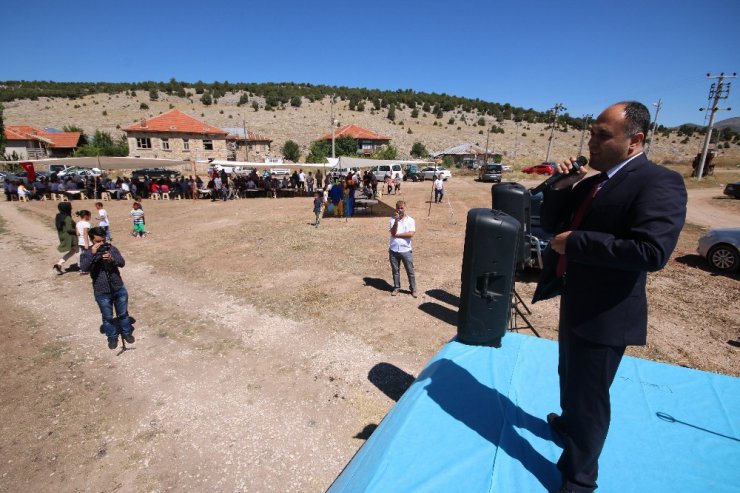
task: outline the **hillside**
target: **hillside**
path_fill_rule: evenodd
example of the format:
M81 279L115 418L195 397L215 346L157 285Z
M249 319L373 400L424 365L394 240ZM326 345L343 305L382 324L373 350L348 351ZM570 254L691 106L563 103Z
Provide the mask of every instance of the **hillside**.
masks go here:
M40 97L36 100L25 99L5 102L4 121L6 125L28 124L33 126L61 128L66 125L79 125L89 136L99 129L117 137L122 134L121 129L142 118L150 118L173 107L219 127L239 127L245 124L248 130L264 134L273 140L272 153L278 156L285 140L293 140L300 145L302 160L307 155L311 142L330 131L330 102L328 97L314 101L303 98L300 107L287 106L266 112L264 97L250 96L248 104L238 107L239 94L227 93L213 105L203 105L197 96L190 99L160 92L158 101L150 101L148 93L140 90L135 97L122 93L110 95L102 93L74 99ZM498 124L493 116L485 116L485 126L478 126L479 114L458 109L444 112L441 119L420 110L418 118L411 118L411 109L403 104L396 109L396 122L386 119L388 109L372 110L372 104L366 104L363 112L349 110L349 100L336 100L335 113L339 126L354 123L391 137L401 157L407 157L414 142L422 142L430 152L469 142L486 147L486 130ZM517 165L525 165L542 161L546 155L549 132L544 123L517 123L507 120L499 124L505 133L490 134L489 150L505 155L505 161ZM689 162L701 148L703 137L697 133L686 139L674 132L667 137L658 136L651 150L651 157L659 162ZM582 132L571 129L565 132L556 130L551 159L556 160L578 153ZM740 146L733 143L729 149L722 149L722 154L733 159L740 158ZM255 101L260 106L257 112L251 106ZM149 110L140 110L141 103L148 105Z

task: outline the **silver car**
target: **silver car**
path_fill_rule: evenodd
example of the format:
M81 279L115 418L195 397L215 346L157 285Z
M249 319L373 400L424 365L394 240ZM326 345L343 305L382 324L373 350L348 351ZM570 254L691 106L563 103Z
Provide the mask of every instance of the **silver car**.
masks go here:
M714 268L723 272L735 272L740 266L740 228L726 228L711 230L699 239L697 251L701 256L705 257Z

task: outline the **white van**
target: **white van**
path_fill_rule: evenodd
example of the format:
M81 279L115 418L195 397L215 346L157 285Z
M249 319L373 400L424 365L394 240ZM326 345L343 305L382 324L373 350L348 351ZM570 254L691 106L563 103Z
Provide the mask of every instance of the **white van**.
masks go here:
M372 167L370 170L380 182L385 178L386 174L390 174L392 179L396 180L396 177L402 178L402 169L400 164L394 164L390 165L380 165Z

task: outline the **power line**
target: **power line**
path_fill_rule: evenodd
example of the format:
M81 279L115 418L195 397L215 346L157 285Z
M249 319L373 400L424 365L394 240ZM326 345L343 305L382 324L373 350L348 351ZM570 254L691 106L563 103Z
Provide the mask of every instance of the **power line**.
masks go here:
M734 71L732 75L726 75L721 72L719 76L713 76L708 73L706 78L715 79L719 81L711 85L709 93L709 99L713 100L710 108L711 110L709 123L707 127L706 135L703 149L700 161L697 168L697 180L701 180L710 143L714 122L716 112L720 110L731 110L731 108L718 108L719 99L727 99L729 96L731 82L724 84L724 78L735 78L736 74ZM700 108L700 111L704 111L706 108Z
M547 153L546 157L545 162L550 162L550 155L554 138L554 132L557 121L558 113L567 109L562 103L557 103L551 110L553 115L551 125L551 132L548 144Z
M646 156L648 156L653 142L654 141L657 128L658 115L660 110L662 107L662 100L663 99L659 98L658 102L653 104L656 108L656 110L652 127L651 135L646 148L644 152Z

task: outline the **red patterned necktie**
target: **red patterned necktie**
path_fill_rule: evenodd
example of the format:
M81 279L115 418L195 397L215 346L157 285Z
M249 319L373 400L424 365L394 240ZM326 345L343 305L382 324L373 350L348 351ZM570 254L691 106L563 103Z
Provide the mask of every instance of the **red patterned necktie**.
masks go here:
M603 184L608 178L608 173L601 173L598 179L589 193L584 199L575 214L571 222L569 229L570 231L577 230L595 196L601 188ZM565 254L563 254L559 257L556 269L556 276L559 278L565 274L567 265L567 258Z

